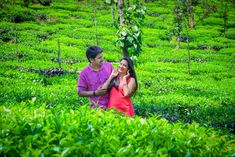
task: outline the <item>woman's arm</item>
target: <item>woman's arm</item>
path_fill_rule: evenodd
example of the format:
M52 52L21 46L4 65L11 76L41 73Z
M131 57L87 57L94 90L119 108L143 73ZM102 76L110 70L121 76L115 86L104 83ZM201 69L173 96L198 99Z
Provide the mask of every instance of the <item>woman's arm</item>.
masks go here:
M108 90L107 89L112 79L118 75L118 72L115 70L113 70L109 77L106 81L100 88L100 89L104 90Z
M128 81L128 84L126 80L123 80L123 85L124 97L131 96L132 96L133 93L136 87L136 83L135 79L131 77L129 83Z

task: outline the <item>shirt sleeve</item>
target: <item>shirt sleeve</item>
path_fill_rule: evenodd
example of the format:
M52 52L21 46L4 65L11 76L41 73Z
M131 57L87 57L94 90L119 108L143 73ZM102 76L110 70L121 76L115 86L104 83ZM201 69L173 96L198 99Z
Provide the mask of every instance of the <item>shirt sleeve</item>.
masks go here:
M87 91L88 89L88 87L85 75L82 71L80 74L80 76L78 80L78 93L83 91Z

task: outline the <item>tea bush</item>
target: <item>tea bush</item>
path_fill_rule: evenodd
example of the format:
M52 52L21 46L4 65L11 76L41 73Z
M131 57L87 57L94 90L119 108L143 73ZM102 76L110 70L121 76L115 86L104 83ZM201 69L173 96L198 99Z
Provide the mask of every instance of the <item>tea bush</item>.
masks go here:
M74 110L67 106L59 106L47 109L45 105L35 109L32 102L31 106L24 103L10 107L1 106L1 118L4 118L1 127L1 147L0 154L10 156L18 155L27 156L49 156L53 155L68 156L75 156L80 155L87 156L112 155L124 156L128 155L133 156L154 155L179 156L186 155L195 156L193 155L221 156L232 155L234 146L234 135L224 135L206 127L200 127L197 123L187 124L178 123L170 124L165 120L154 117L147 119L138 117L132 118L128 118L115 114L111 111L93 110L86 106L81 107Z

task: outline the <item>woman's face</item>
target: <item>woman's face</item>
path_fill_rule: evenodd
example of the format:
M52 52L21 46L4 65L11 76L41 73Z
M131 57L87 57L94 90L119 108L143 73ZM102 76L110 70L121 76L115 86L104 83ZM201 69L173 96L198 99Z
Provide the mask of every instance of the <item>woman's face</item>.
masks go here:
M128 62L126 60L122 60L119 64L118 68L118 72L121 74L126 74L128 70Z

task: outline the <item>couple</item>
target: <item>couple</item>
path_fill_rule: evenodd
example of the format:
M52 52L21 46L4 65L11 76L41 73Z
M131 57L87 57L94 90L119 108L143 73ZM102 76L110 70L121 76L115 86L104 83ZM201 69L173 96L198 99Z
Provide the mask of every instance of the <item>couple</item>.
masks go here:
M102 55L103 50L97 46L89 46L86 52L87 59L91 63L81 71L80 76L78 80L78 92L79 96L84 97L89 97L90 102L90 106L93 108L100 107L104 110L108 108L115 108L116 110L121 112L127 116L134 116L134 109L130 98L135 92L137 88L137 81L136 76L133 65L133 61L129 58L122 58L120 62L117 70L114 69L111 63L107 62L103 62L103 53Z

